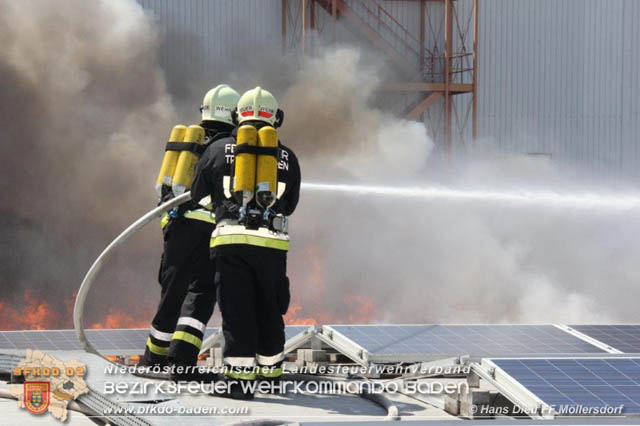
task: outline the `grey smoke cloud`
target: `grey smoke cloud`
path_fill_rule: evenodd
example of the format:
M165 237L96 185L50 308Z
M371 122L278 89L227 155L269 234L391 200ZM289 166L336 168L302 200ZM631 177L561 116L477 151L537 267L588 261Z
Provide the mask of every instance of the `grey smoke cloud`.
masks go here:
M321 321L370 320L378 322L454 322L576 322L637 321L638 273L635 265L640 249L634 237L640 229L637 211L614 211L525 204L519 205L484 202L426 201L367 195L305 192L292 222L294 244L289 258L295 299L304 307L300 317L316 312ZM342 47L306 61L281 100L290 115L281 133L302 156L303 178L324 182L338 179L363 184L429 187L435 184L455 189L506 191L541 190L580 193L600 190L608 194L626 188L598 186L596 178L570 168L561 168L544 159L498 153L482 140L472 160L453 158L448 165L438 159L426 160L434 148L423 125L394 118L369 106L379 82L376 68L362 65L357 49ZM374 310L368 307L357 295L371 300Z
M0 210L3 216L2 275L3 299L10 299L19 309L25 288L59 308L70 300L92 260L103 246L136 216L155 203L152 189L160 154L173 114L162 72L156 60L158 37L152 21L135 2L126 0L93 1L69 0L58 2L27 0L23 1L0 1L0 93L0 154L4 161L1 182ZM135 240L129 248L118 255L116 262L124 271L133 268L131 259L150 265L158 260L135 259L145 238ZM102 303L113 304L121 280L102 284ZM153 244L143 244L148 252L158 253L157 235ZM154 280L152 275L145 283L135 283L143 287Z

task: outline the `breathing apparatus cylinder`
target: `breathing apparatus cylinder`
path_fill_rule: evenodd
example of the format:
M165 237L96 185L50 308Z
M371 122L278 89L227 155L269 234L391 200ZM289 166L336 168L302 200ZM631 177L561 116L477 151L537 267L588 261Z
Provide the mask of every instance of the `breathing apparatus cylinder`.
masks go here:
M180 151L166 150L164 154L160 171L156 183L156 190L157 194L160 199L163 197L163 186L170 191L173 183L173 178L180 153ZM175 125L170 133L169 142L183 142L187 129L187 127L183 125Z
M256 188L256 200L259 205L266 209L272 206L276 202L277 188L277 172L278 158L273 155L257 155ZM276 129L270 126L265 126L260 129L258 133L258 146L260 147L277 149L278 145L278 137Z
M256 179L256 155L248 152L240 152L235 155L235 166L233 181L233 192L237 202L245 208L249 202L253 199ZM237 150L245 145L252 146L257 146L257 139L258 133L256 127L249 125L243 125L237 130L236 145Z
M172 188L174 196L178 196L189 190L194 176L195 167L199 157L197 154L189 150L179 151L179 155L172 181ZM201 145L204 143L205 131L200 125L190 125L186 131L184 138L184 143L194 143Z

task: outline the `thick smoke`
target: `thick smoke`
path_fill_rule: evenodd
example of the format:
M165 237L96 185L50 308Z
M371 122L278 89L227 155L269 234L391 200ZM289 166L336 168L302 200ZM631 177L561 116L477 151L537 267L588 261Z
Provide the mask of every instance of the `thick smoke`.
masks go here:
M636 211L615 212L526 205L511 205L482 202L425 201L372 196L304 192L293 222L294 245L289 259L295 298L303 307L298 316L314 316L321 321L430 322L573 322L638 321L636 301L640 292L635 284L640 278L636 265L640 247L633 237L640 229ZM394 118L368 106L378 86L377 68L363 65L356 49L342 47L305 62L281 100L289 114L281 133L285 141L290 140L301 156L305 180L420 186L444 185L455 189L518 190L547 190L579 193L594 190L592 177L561 172L553 164L540 159L500 154L481 142L472 160L425 161L433 146L423 125Z
M350 46L323 52L320 56L305 60L295 76L292 85L285 90L281 100L284 110L290 112L281 133L285 141L292 140L304 163L309 166L305 174L309 177L327 177L327 168L338 168L353 174L370 173L391 178L390 169L396 174L407 175L421 169L434 145L427 137L425 126L420 123L401 120L369 106L382 81L382 65L363 60L360 51Z
M154 204L153 183L159 158L173 115L162 72L156 60L158 38L151 20L135 2L127 0L92 1L68 0L61 2L27 0L23 1L0 1L0 42L3 47L0 56L0 154L3 160L0 207L2 214L2 298L22 311L26 288L34 296L53 304L53 308L66 314L62 323L51 323L51 327L70 325L67 307L85 272L101 248L134 218ZM139 280L126 282L140 264L157 265L158 242L144 244L146 255L137 257L141 240L137 239L128 250L123 251L115 261L124 277L100 285L105 290L100 301L105 305L117 303L118 286L149 288ZM153 283L153 274L146 281Z

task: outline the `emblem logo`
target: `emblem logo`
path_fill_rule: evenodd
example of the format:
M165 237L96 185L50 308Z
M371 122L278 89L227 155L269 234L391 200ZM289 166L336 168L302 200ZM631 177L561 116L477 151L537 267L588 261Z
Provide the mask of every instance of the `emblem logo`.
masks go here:
M24 404L28 411L34 414L41 414L47 411L50 401L50 382L34 382L24 381Z

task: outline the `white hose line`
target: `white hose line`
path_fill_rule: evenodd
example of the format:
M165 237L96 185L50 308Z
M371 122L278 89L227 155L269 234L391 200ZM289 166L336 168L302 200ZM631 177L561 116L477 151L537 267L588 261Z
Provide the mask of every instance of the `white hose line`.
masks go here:
M163 213L191 199L190 192L187 192L157 207L150 211L133 223L127 228L110 243L94 262L84 278L77 294L73 314L74 328L78 339L86 351L97 355L110 362L93 347L86 337L83 323L84 307L87 296L98 274L117 247L121 245L131 236L139 230L155 219L161 217Z

